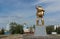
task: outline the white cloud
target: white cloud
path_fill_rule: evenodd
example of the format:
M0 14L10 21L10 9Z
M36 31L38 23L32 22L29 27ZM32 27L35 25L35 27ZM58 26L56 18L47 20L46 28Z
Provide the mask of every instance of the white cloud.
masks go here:
M60 1L56 0L54 0L53 3L52 3L45 8L45 10L49 13L54 13L60 11L60 7L59 9L60 5L60 3L59 5ZM48 2L49 4L49 1Z
M31 5L37 5L46 1L47 0L37 0L37 2Z

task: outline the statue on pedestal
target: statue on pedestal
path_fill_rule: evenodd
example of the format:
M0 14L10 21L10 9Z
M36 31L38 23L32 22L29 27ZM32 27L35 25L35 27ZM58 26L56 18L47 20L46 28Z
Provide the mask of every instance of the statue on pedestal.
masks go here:
M39 25L39 19L41 19L41 23L43 24L40 25L44 25L44 17L43 19L44 13L44 8L43 10L42 6L38 6L36 7L37 13L36 14L37 18L36 21L36 25Z
M37 13L36 14L37 18L36 20L36 24L35 28L36 26L34 36L47 36L46 32L46 28L44 24L44 18L43 18L45 10L40 6L38 6L36 7ZM40 21L41 19L41 23L40 25Z

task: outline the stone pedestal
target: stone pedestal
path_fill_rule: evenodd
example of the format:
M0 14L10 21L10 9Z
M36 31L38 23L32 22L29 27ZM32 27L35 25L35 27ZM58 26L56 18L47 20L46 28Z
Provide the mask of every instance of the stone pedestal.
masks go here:
M46 26L35 26L35 31L34 36L47 36L46 31Z

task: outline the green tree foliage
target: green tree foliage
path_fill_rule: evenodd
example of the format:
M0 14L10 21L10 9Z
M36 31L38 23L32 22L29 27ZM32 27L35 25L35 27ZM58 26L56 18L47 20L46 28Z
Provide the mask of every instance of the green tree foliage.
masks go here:
M23 28L23 26L14 22L13 22L11 23L10 24L10 30L11 34L23 34L24 33Z
M2 28L0 32L0 35L3 35L4 33L4 29Z
M1 31L2 33L3 34L4 34L4 30L3 27Z
M58 35L59 33L60 35L60 28L59 26L56 30Z
M50 33L54 31L54 26L47 26L46 29L47 34L52 34Z

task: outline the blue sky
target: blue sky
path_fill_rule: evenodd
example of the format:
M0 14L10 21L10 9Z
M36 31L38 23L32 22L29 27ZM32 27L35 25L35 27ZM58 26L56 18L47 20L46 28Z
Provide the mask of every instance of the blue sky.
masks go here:
M35 17L36 13L36 9L35 6L37 5L41 5L45 10L45 16L44 17L45 21L45 25L51 25L51 24L55 25L60 24L60 0L0 0L0 28L4 27L5 29L6 25L7 27L10 22L14 22L14 21L20 24L27 23L27 24L31 24L31 25L35 24L36 16Z

